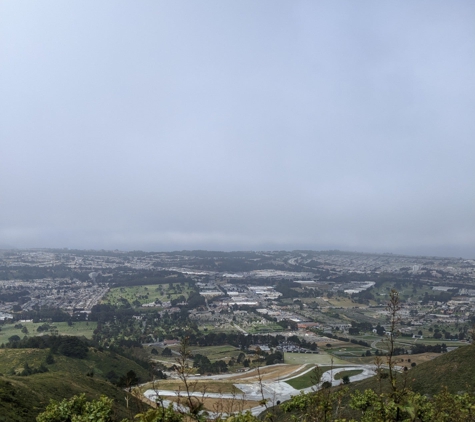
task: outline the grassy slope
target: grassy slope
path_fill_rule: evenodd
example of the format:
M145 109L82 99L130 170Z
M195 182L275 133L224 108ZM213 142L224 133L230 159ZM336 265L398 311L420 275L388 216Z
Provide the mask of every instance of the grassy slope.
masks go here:
M475 365L473 364L475 356L475 345L471 345L458 348L451 352L443 354L432 360L422 363L411 369L407 373L407 377L408 385L415 391L425 394L437 394L445 385L451 393L455 393L463 391L475 393ZM357 390L373 389L379 392L379 385L373 377L350 385L350 390ZM388 382L383 380L381 385L385 386ZM403 380L403 374L398 377Z
M454 351L442 355L432 360L420 364L407 372L407 379L409 384L412 389L420 393L433 395L438 393L445 385L451 393L457 393L463 391L475 393L475 367L474 363L475 353L475 345L461 347ZM358 382L350 383L349 388L349 394L352 394L355 390L359 390L363 391L369 388L379 393L379 385L374 377ZM288 421L290 418L290 414L286 414L276 409L276 415L274 419L278 422ZM356 413L353 412L347 407L343 417L349 418L356 417ZM382 390L388 392L389 388L388 380L382 380ZM349 396L343 400L345 407L348 402Z
M34 421L37 414L44 410L51 399L61 400L83 392L90 398L97 398L101 395L105 395L114 399L114 409L118 419L131 416L126 407L125 392L104 379L103 375L113 369L120 376L133 369L144 381L147 376L147 372L134 362L120 356L112 355L108 352L101 352L90 349L87 359L78 359L55 355L56 363L48 365L49 372L27 376L0 376L0 421L10 421L15 422ZM4 374L13 368L22 368L26 361L32 367L38 367L40 363L44 361L49 350L27 349L1 349L0 354L0 371ZM85 374L92 370L96 373L93 378L89 377ZM139 410L135 405L131 409L134 414Z
M409 372L410 378L412 382L412 387L414 390L429 394L434 394L440 391L441 386L446 386L450 392L455 393L460 391L475 392L475 367L474 363L475 355L475 345L459 347L457 350L444 354L434 360L420 364Z

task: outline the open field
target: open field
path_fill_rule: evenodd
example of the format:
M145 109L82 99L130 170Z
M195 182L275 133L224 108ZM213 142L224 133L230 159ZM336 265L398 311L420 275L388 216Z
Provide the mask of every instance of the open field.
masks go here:
M313 354L297 353L284 353L284 362L288 364L310 364L321 365L344 364L348 364L349 362L343 359L331 355L326 353Z
M102 298L102 303L119 304L121 299L125 299L131 304L136 301L140 302L142 304L150 303L158 300L162 302L166 302L176 298L181 295L188 297L190 289L184 285L177 283L173 283L170 289L169 284L153 285L144 285L129 287L119 287L110 289L108 293Z
M432 360L442 356L442 354L436 353L421 353L423 354L407 355L395 356L395 360L398 365L410 367L411 363L414 362L418 364ZM375 356L371 356L367 357L363 357L347 358L351 363L362 364L374 364L375 360ZM383 363L386 363L386 357L382 356Z
M375 360L375 356L373 354L373 356L347 357L346 358L349 363L360 364L374 364Z
M317 369L315 371L316 366L313 370L309 371L299 376L285 381L289 385L296 389L301 389L310 387L313 385L317 384L320 380L321 375L321 371Z
M207 357L212 361L219 360L226 360L232 357L236 357L242 352L239 348L229 345L225 345L221 346L216 346L196 347L198 348L191 347L191 352L194 354L199 354L203 355Z
M337 348L332 347L328 352L335 356L342 358L353 357L358 357L368 350L370 350L366 347L362 346L356 346L352 344L351 346L339 347L335 347Z
M245 400L237 395L235 399L213 398L206 397L204 398L199 398L200 402L202 402L205 410L212 412L221 413L226 413L241 412L250 409L259 405L259 402L251 400ZM182 404L186 406L186 399L183 397L167 397L167 400Z
M220 380L200 379L194 379L189 381L191 391L200 392L230 394L234 394L238 395L243 393L237 388L227 379ZM146 391L147 389L166 390L185 392L185 385L181 380L173 379L169 379L165 380L157 380L153 385L149 383L142 387L141 388L142 391Z
M74 322L72 326L69 326L67 322L62 322L48 323L50 329L46 331L38 332L38 327L42 326L46 323L41 323L25 322L13 324L6 324L1 326L0 337L0 343L8 343L8 338L14 335L18 335L22 339L25 335L30 336L35 336L54 333L62 335L79 336L83 336L87 338L92 338L93 333L97 326L97 322L80 321L78 322ZM23 333L21 328L15 328L15 324L20 324L28 330L27 334Z
M262 381L278 380L294 375L296 375L308 368L306 365L273 365L259 368L260 371L254 370L239 374L230 378L233 382L246 383L251 383L259 381L259 374Z
M350 298L344 297L336 297L336 296L329 299L328 298L327 303L332 306L336 307L349 308L356 306L361 307L365 307L365 305L359 304L355 304Z

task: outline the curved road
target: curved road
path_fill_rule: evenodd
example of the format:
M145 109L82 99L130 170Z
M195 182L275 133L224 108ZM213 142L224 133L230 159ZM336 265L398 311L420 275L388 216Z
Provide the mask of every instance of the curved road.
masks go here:
M335 375L341 372L353 370L362 370L361 374L355 375L350 377L350 381L354 382L368 378L375 375L375 365L353 365L341 368L328 370L323 373L319 383L311 387L300 390L295 389L285 382L290 379L298 377L312 370L313 367L308 370L297 375L291 375L282 380L276 381L262 381L262 385L256 382L251 384L247 384L235 383L235 387L242 391L242 394L235 395L231 394L211 393L193 392L192 395L196 397L207 398L240 399L255 401L261 401L264 397L269 403L274 404L278 401L283 402L288 400L302 392L310 392L320 390L324 382L331 382L333 386L340 385L343 380L335 380ZM184 396L184 391L162 390L154 390L148 389L144 394L148 399L155 401L157 396L168 397ZM267 409L265 406L257 406L249 410L254 415L258 415ZM207 379L208 377L195 377L193 378ZM217 377L209 377L211 379L217 379ZM219 378L225 378L224 375Z

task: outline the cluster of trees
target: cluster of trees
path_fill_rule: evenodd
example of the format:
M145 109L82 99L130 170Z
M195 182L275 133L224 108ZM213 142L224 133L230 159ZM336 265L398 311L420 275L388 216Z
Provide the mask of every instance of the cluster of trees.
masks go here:
M91 308L91 312L89 315L89 320L93 321L102 322L120 321L124 321L130 319L136 312L132 309L126 309L120 308L115 305L105 304L96 304Z
M373 329L373 325L369 322L361 322L351 321L351 326L349 329L349 334L352 335L359 335L361 331L362 332L371 332Z
M234 333L215 333L211 332L206 334L192 334L188 336L190 345L205 346L215 346L229 344L233 346L241 348L243 350L248 350L251 345L266 345L270 347L276 347L282 342L287 341L311 350L317 350L317 345L313 342L309 342L295 335L288 337L288 338L282 335L266 335Z
M89 277L87 273L74 270L62 264L50 267L28 266L5 267L7 266L0 267L0 279L5 280L12 280L16 279L29 280L49 278L66 278L71 280L76 279L83 281L89 280Z
M211 362L208 357L200 354L195 354L193 357L193 367L198 369L199 373L210 373L217 374L229 371L228 370L228 366L226 362L222 360L218 360L212 363Z
M130 271L130 267L126 269L129 271L115 271L113 275L113 287L128 287L142 285L150 285L167 284L171 282L176 283L183 283L191 281L181 273L173 271L159 270L152 270Z
M33 322L37 323L41 321L62 322L67 322L81 320L85 320L85 314L79 314L72 317L70 314L58 308L42 307L40 308L26 311L22 311L22 312L14 316L14 319L19 320L33 320Z
M411 353L413 354L417 354L429 352L438 353L446 353L447 351L447 347L445 343L441 344L432 345L416 344L412 346L411 347Z
M370 289L368 289L361 292L352 295L352 299L356 301L358 303L365 304L369 304L370 299L371 300L375 300L375 296L373 294Z
M455 292L448 291L444 291L437 294L439 295L433 294L429 294L427 291L422 298L422 300L421 304L424 305L428 304L431 301L445 302L450 301L455 294Z
M265 361L266 365L271 365L281 363L285 362L284 361L284 357L283 353L279 351L275 351L275 352L268 354L265 355Z
M276 323L279 325L284 329L286 329L294 331L298 330L298 323L294 321L286 319L284 319Z
M281 293L282 294L281 298L295 298L305 296L307 295L294 290L301 287L301 285L300 284L293 281L287 280L282 280L277 283L275 287L276 291Z
M39 373L44 373L49 371L45 364L43 363L37 368L32 367L26 362L21 372L20 372L16 375L23 376L28 376Z
M29 298L30 292L27 290L10 291L3 289L1 290L0 291L0 301L5 302L14 302L19 301L24 303L29 300L30 300L30 296Z
M463 340L466 336L466 331L461 329L459 333L457 334L451 334L450 332L436 328L434 331L433 337L437 339L441 339L443 338L447 340Z
M36 348L41 349L50 348L51 352L55 354L60 354L68 357L72 357L82 359L86 357L88 352L89 343L86 339L82 339L72 336L52 336L48 335L33 337L25 337L22 339L18 336L10 336L9 341L6 345L7 348L16 348L25 349Z

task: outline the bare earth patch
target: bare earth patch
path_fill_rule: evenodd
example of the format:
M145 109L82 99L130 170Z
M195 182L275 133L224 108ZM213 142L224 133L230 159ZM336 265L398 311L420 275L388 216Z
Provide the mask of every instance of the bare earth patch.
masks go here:
M199 398L200 401L203 402L204 408L209 411L220 413L226 413L241 412L245 410L250 409L259 405L259 402L255 401L248 400L244 400L238 397L234 399L210 398ZM173 401L186 406L187 401L185 397L167 397L167 400Z

